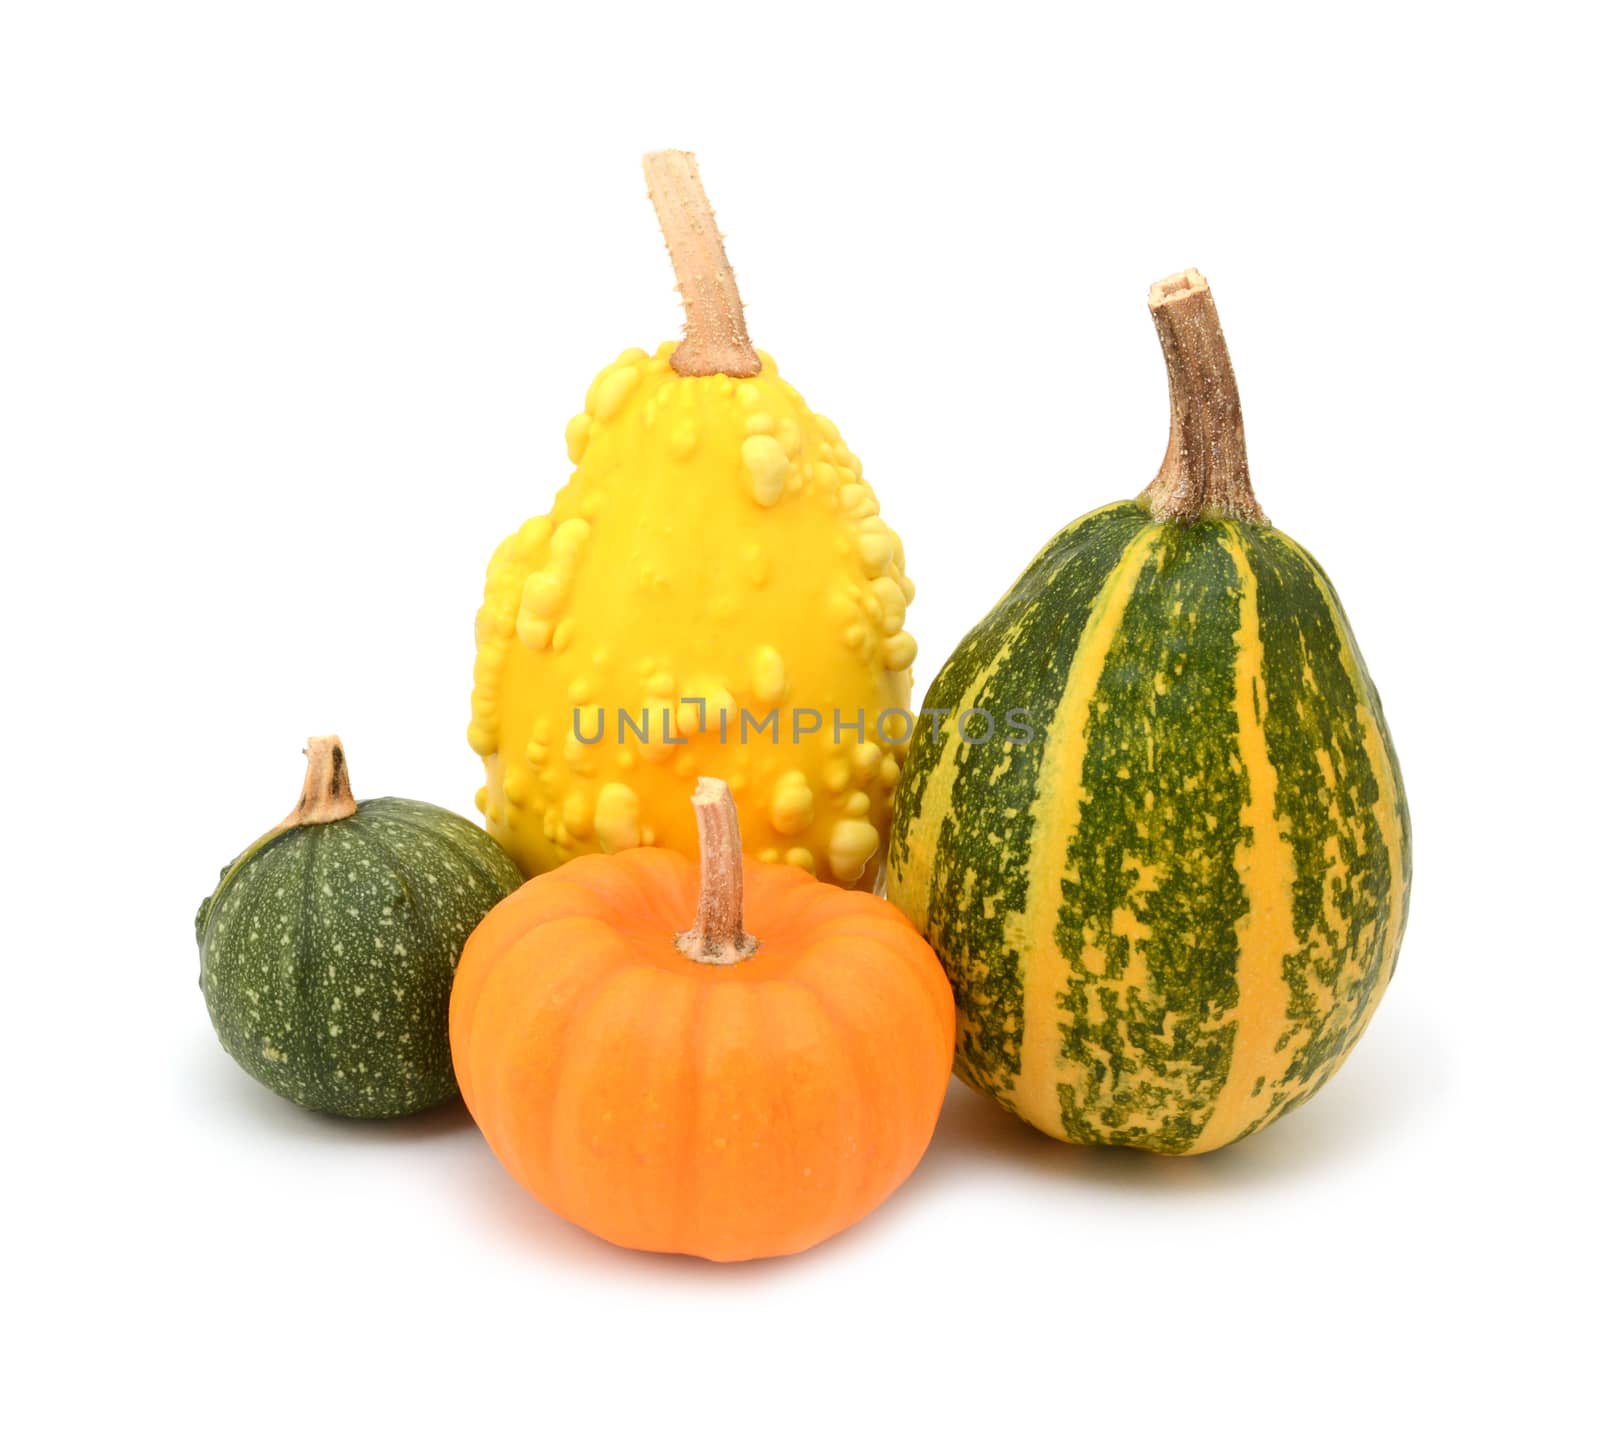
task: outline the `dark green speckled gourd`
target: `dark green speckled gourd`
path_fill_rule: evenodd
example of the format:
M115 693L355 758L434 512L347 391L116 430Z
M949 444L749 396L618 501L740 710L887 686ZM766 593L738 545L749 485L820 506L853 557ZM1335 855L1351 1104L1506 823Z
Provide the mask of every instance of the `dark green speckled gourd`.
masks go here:
M244 1070L281 1096L310 1109L352 1118L392 1118L418 1112L458 1096L448 1042L448 1005L455 967L465 940L489 910L522 883L517 867L493 839L463 818L428 804L390 797L357 803L351 792L343 748L335 736L310 739L305 789L294 812L231 863L196 915L201 987L221 1043Z

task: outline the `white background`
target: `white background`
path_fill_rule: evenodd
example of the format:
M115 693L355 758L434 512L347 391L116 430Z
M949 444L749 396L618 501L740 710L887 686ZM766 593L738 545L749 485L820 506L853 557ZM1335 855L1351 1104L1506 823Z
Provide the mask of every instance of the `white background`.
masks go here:
M0 426L6 678L6 1389L11 1436L316 1437L1309 1437L1444 1430L1569 1437L1593 1423L1594 877L1595 273L1593 39L1576 6L1052 6L279 4L7 5L0 27ZM342 731L359 793L414 795L469 812L479 766L465 744L474 611L489 550L565 479L562 428L600 364L677 334L676 298L637 167L643 150L695 148L739 271L754 335L864 459L917 578L918 688L1054 529L1147 481L1164 448L1165 388L1145 287L1190 264L1211 278L1241 381L1257 490L1274 521L1317 553L1341 589L1398 740L1416 824L1415 904L1396 983L1353 1062L1313 1105L1237 1148L1191 1161L1071 1149L1039 1138L957 1085L924 1166L878 1214L806 1257L735 1268L621 1253L553 1219L504 1176L459 1108L385 1128L302 1115L240 1074L214 1041L197 986L191 915L221 865L293 802L307 733Z

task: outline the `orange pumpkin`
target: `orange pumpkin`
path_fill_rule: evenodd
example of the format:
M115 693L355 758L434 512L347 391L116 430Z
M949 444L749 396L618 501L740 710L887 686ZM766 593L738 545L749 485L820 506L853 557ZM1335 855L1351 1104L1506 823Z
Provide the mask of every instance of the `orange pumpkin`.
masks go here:
M488 914L464 948L452 994L449 1032L457 1077L471 1113L507 1170L553 1211L607 1240L628 1247L727 1261L793 1253L812 1246L868 1214L908 1176L927 1146L945 1093L955 1043L953 996L937 958L900 913L883 899L821 883L801 869L741 858L735 807L724 783L702 778L694 797L701 842L701 873L676 852L649 848L580 857L527 883Z

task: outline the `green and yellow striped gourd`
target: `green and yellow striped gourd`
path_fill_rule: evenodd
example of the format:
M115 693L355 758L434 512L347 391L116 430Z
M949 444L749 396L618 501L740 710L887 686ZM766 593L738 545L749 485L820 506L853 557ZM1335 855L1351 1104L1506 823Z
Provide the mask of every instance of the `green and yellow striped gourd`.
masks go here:
M1192 271L1154 286L1150 303L1165 352L1172 398L1172 435L1159 475L1139 498L1089 513L1056 536L944 665L920 715L896 802L887 890L940 954L957 995L957 1074L1044 1132L1061 1139L1178 1154L1210 1151L1254 1132L1305 1101L1335 1073L1363 1032L1392 975L1405 921L1411 871L1409 822L1400 773L1378 698L1331 582L1307 552L1265 520L1251 490L1234 378L1208 286ZM1023 707L1034 736L997 720Z

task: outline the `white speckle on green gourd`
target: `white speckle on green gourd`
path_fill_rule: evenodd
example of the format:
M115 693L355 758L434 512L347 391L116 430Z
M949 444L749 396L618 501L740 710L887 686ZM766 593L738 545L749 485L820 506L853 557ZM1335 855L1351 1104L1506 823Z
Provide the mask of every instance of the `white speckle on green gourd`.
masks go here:
M295 813L230 865L196 917L203 994L221 1042L244 1069L278 1094L309 1108L351 1117L397 1117L450 1100L457 1092L448 1046L447 1011L455 964L466 938L491 907L522 883L514 863L485 832L444 809L392 797L355 804L336 738L313 739L306 794ZM395 997L398 1028L379 1008L351 1009L345 1002L367 988L346 986L333 962L348 955Z

